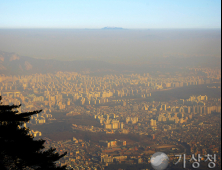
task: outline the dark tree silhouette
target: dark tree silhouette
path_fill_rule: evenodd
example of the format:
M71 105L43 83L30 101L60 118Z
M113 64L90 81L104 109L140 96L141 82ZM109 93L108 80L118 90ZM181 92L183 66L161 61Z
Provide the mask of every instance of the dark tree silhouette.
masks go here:
M55 152L56 148L51 148L47 150L45 149L44 144L45 140L34 140L33 136L29 134L29 129L21 126L25 124L24 123L29 121L31 115L40 114L41 110L30 112L22 113L18 113L17 108L21 107L21 105L2 105L1 96L0 97L0 169L3 170L9 169L12 170L19 170L23 169L32 170L65 170L67 166L57 167L55 161L57 161L61 158L67 154L67 153L60 155Z

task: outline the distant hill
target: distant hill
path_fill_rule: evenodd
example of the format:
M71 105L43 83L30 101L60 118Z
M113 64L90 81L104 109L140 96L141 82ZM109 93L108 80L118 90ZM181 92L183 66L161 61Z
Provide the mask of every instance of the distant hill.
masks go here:
M185 58L177 57L168 57L166 58L162 57L148 58L147 61L149 62L144 62L139 58L137 58L140 63L135 62L130 64L114 64L107 62L99 60L86 60L64 61L60 61L52 59L48 60L44 59L37 59L29 57L21 56L14 53L9 53L0 51L0 74L11 75L25 75L39 73L45 74L46 73L52 73L60 71L64 71L75 72L85 71L85 72L89 71L101 74L107 74L112 73L116 74L123 73L143 73L161 71L174 72L182 68L189 67L209 67L213 68L217 67L221 68L221 58L217 57L189 57Z
M103 27L105 28L101 28L103 29L116 30L120 30L125 28L119 27Z
M60 71L71 71L75 72L88 70L109 69L111 68L111 64L107 63L103 61L90 60L84 61L79 60L75 61L60 61L52 59L47 60L31 58L31 57L20 56L14 53L9 53L0 51L0 74L13 75L17 75L41 73L50 73Z

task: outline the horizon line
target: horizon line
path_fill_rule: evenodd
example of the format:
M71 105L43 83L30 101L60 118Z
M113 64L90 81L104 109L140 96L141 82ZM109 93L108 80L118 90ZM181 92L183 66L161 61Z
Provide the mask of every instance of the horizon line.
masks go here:
M84 30L149 30L153 29L151 30L158 29L222 29L220 28L132 28L116 27L110 27L94 28L62 28L54 27L50 28L42 27L34 27L26 28L28 27L20 28L17 27L11 28L12 27L8 28L0 27L0 29L69 29Z

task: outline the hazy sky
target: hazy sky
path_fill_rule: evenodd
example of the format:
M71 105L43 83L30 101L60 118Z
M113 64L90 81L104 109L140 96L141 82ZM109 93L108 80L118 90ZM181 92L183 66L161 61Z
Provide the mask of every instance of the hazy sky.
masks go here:
M0 29L0 50L7 52L14 52L19 55L27 56L37 58L65 60L86 59L97 59L107 61L112 61L116 62L133 60L142 61L150 58L151 57L165 57L170 56L181 57L204 56L221 56L221 29L211 29L213 30L205 29L169 29L131 30L132 29L124 30L111 30L85 29L81 30L75 29Z
M111 26L127 28L221 28L221 0L0 0L0 28L103 28L101 27Z

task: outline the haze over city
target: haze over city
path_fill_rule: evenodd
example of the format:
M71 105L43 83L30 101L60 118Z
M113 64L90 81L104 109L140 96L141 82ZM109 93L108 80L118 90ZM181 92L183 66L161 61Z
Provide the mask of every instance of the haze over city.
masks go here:
M220 56L221 15L220 0L210 1L205 0L189 1L183 0L179 2L171 0L167 1L160 0L155 2L142 0L136 1L105 1L97 0L92 2L88 1L27 1L22 1L15 1L1 2L0 13L1 17L0 28L0 45L2 51L10 52L14 52L20 55L39 58L65 60L86 59L96 59L112 61L123 61L141 58L142 62L150 57L185 56ZM105 27L112 28L118 27L123 29L101 29Z
M210 57L220 57L221 51L221 34L220 29L194 29L164 30L159 29L141 30L108 30L104 29L88 30L58 29L22 29L16 30L12 29L8 30L0 30L0 46L2 51L13 52L22 56L26 56L44 59L49 59L66 60L66 61L83 59L81 60L93 59L111 62L131 62L136 60L139 62L148 62L149 58L160 57L192 57L196 56L203 57L209 56Z
M10 114L14 105L22 105L15 109L21 115L27 112L43 110L30 116L30 120L25 122L16 127L18 131L23 131L21 127L30 128L26 135L36 140L43 139L45 149L55 148L57 153L65 155L52 163L56 167L65 169L104 170L118 169L149 170L153 169L158 170L163 163L157 159L154 166L150 158L159 152L164 156L164 169L221 169L221 0L179 0L159 0L155 1L147 0L104 0L62 0L34 1L30 0L12 1L0 1L0 96L2 97L0 107L0 138L3 142L2 146L10 146L8 136L16 145L26 139L16 137L16 133L10 131L13 141L6 132L6 138L3 134L2 127L10 128L10 123L4 120L4 114ZM1 146L0 151L0 168L11 169L21 167L31 169L44 166L42 162L35 165L29 164L25 157L19 157L16 151L17 158L11 157L11 151ZM37 152L17 147L29 156Z

